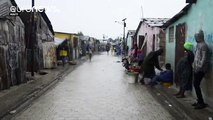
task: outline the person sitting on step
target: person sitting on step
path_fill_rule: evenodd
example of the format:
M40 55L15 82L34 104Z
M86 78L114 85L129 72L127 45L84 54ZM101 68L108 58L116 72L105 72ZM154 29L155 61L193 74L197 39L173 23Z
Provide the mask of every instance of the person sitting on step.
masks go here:
M173 70L171 68L171 64L167 63L165 66L166 70L159 73L161 74L154 76L149 84L152 86L157 85L158 82L164 82L173 83Z

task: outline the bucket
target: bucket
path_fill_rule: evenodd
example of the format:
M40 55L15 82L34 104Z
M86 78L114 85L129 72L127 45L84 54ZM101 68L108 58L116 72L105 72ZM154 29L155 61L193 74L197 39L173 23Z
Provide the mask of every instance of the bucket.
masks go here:
M129 83L136 83L138 79L138 74L137 74L133 72L131 72L130 74L129 72L129 77L127 77L128 84Z
M162 85L167 88L170 88L172 85L172 83L170 82L163 82Z
M128 83L132 83L130 84L136 83L135 80L136 79L128 79Z
M139 78L139 74L135 74L134 79L135 77L135 83L137 83Z

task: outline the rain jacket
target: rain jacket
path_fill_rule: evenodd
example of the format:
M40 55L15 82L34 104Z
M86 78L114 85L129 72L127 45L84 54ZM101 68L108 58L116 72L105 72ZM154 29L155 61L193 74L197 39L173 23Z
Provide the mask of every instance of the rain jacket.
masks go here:
M144 59L142 66L142 71L144 72L144 76L146 77L150 77L155 76L155 67L160 70L162 71L162 70L159 65L158 56L160 55L159 52L160 51L153 51L155 52L150 52Z
M60 50L60 56L62 57L66 57L67 55L67 51L65 50Z

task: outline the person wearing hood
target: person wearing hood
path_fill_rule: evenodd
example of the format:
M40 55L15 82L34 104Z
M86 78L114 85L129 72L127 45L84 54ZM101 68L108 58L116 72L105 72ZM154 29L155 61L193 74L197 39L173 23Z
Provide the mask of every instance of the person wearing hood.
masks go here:
M204 40L204 33L201 29L199 32L195 34L195 39L197 43L196 48L195 54L194 69L194 86L197 98L197 102L193 104L191 105L193 105L195 109L201 109L206 107L206 105L203 99L202 93L201 91L200 84L203 78L208 71L209 62L210 57L209 53L209 49L207 45Z
M186 90L192 90L192 81L193 71L192 64L194 60L194 55L192 51L193 51L193 44L189 42L185 42L183 48L184 46L184 57L181 58L178 62L176 68L176 74L178 78L180 87L179 90L179 92L174 95L178 98L184 98L185 96L184 94Z
M144 78L149 78L151 79L156 75L155 70L155 66L158 70L163 71L160 66L159 63L159 56L162 55L163 51L163 49L158 49L160 50L150 52L144 59L143 63L142 64L141 68L143 75L142 79L140 81L143 85L144 83Z

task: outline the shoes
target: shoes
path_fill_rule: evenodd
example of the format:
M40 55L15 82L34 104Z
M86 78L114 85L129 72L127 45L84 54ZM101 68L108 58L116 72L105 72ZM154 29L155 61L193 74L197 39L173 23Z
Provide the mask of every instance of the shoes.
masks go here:
M180 95L180 92L179 92L175 94L172 95L176 96Z
M147 84L152 88L154 88L156 86L153 84Z
M202 103L204 104L199 104L199 103L193 108L196 109L202 109L208 106L206 105L208 104Z
M199 104L196 102L191 105L193 106L197 106Z
M185 98L185 95L182 95L180 94L175 97L177 98Z
M140 80L141 85L145 85L144 81L142 80Z

